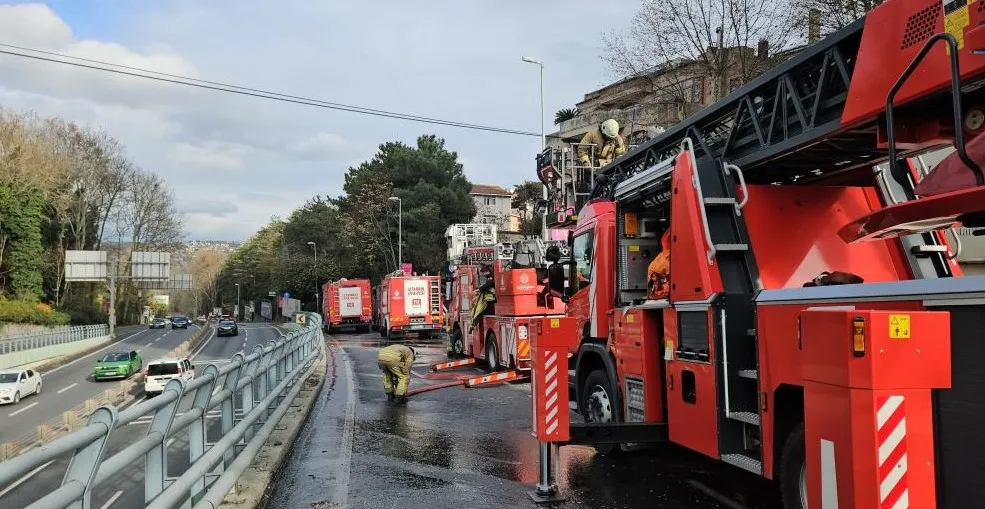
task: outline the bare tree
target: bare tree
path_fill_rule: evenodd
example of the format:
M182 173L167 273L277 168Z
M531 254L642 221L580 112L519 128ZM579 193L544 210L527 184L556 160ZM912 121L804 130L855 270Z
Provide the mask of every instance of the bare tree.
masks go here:
M847 26L864 15L870 10L882 4L884 0L808 0L800 5L806 16L810 16L810 11L815 10L816 22L821 32L825 34L836 31Z
M749 81L762 72L768 64L768 52L786 49L796 40L798 33L790 28L798 26L804 12L794 9L790 0L644 0L628 31L610 33L603 37L603 58L618 77L640 77L649 80L656 103L678 105L680 119L687 115L686 105L711 101L725 96L736 86ZM695 85L694 78L707 77L710 85L706 91Z

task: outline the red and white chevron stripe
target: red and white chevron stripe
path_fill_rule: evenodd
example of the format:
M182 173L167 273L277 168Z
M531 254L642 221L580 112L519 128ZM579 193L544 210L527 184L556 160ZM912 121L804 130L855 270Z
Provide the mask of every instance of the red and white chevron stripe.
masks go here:
M877 425L878 449L880 509L909 509L909 497L907 473L908 468L907 461L905 398L900 395L878 397Z
M558 381L557 379L558 367L557 363L558 355L557 351L551 351L547 356L545 364L545 383L544 387L545 404L544 423L546 427L546 434L552 434L558 427Z

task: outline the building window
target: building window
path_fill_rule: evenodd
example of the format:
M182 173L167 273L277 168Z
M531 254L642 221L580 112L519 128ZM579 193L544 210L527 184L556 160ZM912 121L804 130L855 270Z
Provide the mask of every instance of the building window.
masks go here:
M494 197L485 197L485 204L489 206L494 206L496 203L496 198Z

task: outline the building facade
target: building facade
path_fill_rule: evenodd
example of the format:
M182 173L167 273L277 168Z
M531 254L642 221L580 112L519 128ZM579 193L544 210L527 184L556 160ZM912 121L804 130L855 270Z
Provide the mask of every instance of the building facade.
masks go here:
M513 222L511 218L512 214L512 193L500 186L483 184L474 184L470 193L476 206L476 215L472 222L479 223L496 224L498 230L505 232L514 231L511 227Z

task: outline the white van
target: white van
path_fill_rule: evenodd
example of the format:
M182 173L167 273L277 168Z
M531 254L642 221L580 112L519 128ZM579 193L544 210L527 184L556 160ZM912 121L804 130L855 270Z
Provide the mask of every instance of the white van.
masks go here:
M160 394L170 379L181 378L187 382L193 379L195 375L192 363L186 358L172 359L158 359L148 363L144 372L145 377L144 386L144 391L148 398Z

